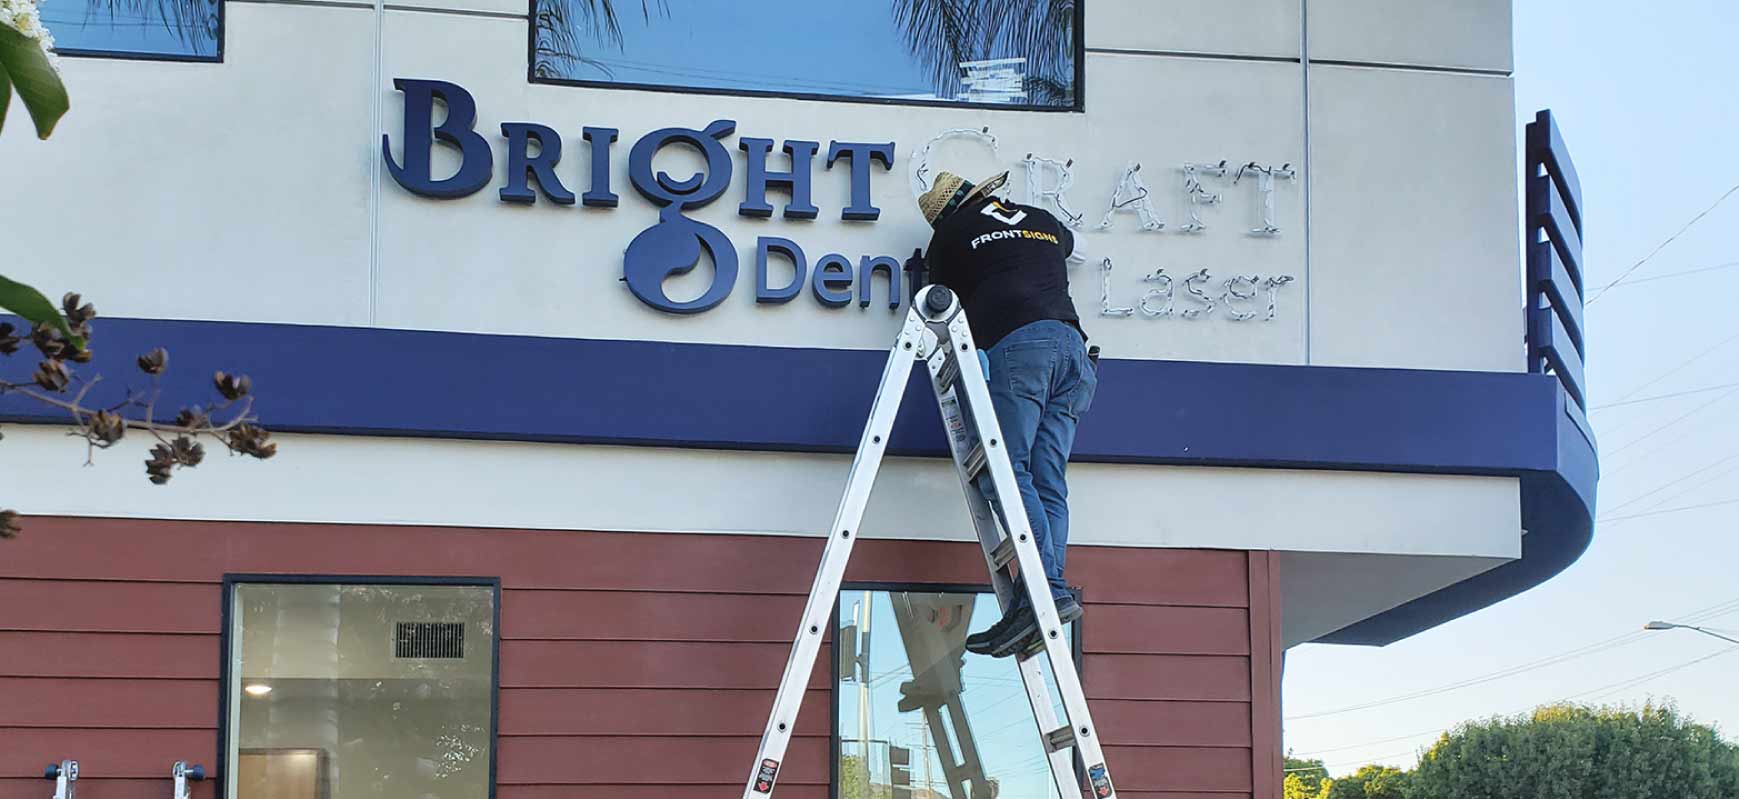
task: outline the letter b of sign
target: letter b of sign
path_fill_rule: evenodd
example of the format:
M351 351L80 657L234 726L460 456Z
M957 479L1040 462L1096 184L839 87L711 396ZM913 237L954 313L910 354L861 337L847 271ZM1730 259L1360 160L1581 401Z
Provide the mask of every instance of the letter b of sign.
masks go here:
M737 280L738 260L734 246L721 230L683 216L682 210L702 207L716 200L731 183L733 161L720 140L735 131L735 121L717 120L703 130L675 128L659 129L641 138L630 151L630 178L638 193L662 207L658 223L635 236L624 256L624 280L636 298L657 309L675 313L698 313L716 306L728 296ZM714 263L714 279L706 292L696 299L680 302L671 299L662 288L667 278L694 270L704 248ZM652 158L664 145L682 143L700 152L707 162L704 170L680 181L666 173L653 171Z
M492 153L488 142L473 129L476 118L476 107L472 94L452 83L431 80L395 79L394 86L405 94L404 126L402 139L403 164L394 161L388 135L382 135L382 153L392 177L409 191L424 196L446 199L468 196L483 188L491 177L493 164ZM431 153L436 138L459 148L461 155L460 167L452 177L436 180L431 175ZM447 106L447 116L440 126L433 126L433 105L437 98Z

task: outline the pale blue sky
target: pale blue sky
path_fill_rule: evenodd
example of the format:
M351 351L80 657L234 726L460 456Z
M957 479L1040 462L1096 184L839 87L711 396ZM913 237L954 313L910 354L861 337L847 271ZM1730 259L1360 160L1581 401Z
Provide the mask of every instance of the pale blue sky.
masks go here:
M1339 775L1370 761L1410 767L1439 729L1469 718L1511 713L1574 695L1610 703L1670 699L1696 720L1717 724L1730 741L1739 738L1739 650L1624 688L1622 683L1736 647L1689 631L1656 632L1569 660L1476 685L1363 710L1310 718L1296 717L1435 688L1527 664L1629 634L1651 618L1670 618L1739 598L1739 503L1597 524L1594 545L1570 571L1526 594L1384 649L1308 646L1291 650L1285 686L1286 743L1296 754L1322 758ZM1583 182L1589 293L1611 282L1739 182L1739 47L1739 5L1727 0L1682 0L1644 5L1603 0L1515 0L1515 36L1518 127L1544 107L1556 113ZM1739 266L1615 287L1587 309L1591 405L1739 382ZM1739 393L1721 390L1595 411L1591 417L1603 450L1599 513L1608 518L1739 498ZM1638 280L1739 262L1739 198L1737 193L1626 279ZM1739 601L1704 625L1738 635Z

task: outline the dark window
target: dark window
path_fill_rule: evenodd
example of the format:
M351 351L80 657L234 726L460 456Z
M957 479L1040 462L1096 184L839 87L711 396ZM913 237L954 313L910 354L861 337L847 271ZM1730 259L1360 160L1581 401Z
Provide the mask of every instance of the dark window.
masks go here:
M834 640L837 655L835 796L839 799L1054 799L1055 788L1028 698L1013 658L996 659L964 653L965 636L987 628L1001 616L994 594L967 590L847 590L840 594ZM1065 718L1055 685L1046 668L1047 688L1056 718ZM1079 632L1071 625L1072 642Z
M233 799L339 799L363 796L384 799L487 799L492 795L496 677L496 587L492 584L421 584L374 581L363 583L299 581L271 577L230 582L227 639L224 796Z
M533 81L888 102L958 104L1049 109L1079 109L1080 92L1080 7L1077 0L761 0L749 4L708 0L534 0L531 73Z
M223 0L51 0L40 5L42 22L52 34L58 54L74 56L114 56L190 60L219 60L221 53Z

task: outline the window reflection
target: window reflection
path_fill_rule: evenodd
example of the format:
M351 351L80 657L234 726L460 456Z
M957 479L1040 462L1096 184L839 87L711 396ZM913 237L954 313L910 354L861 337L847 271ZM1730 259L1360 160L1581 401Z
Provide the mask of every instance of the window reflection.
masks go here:
M759 0L751 5L708 0L535 0L533 79L848 98L1060 108L1076 105L1077 6L1074 0L830 0Z
M993 593L842 591L836 632L839 683L836 687L839 751L836 775L839 799L1055 799L1048 763L1015 661L970 655L963 650L966 635L990 627L1001 615ZM1058 694L1047 672L1047 687L1056 717L1064 717Z
M234 587L231 639L228 795L240 799L485 799L489 794L494 647L494 590L486 586L240 584Z
M83 55L135 55L183 58L217 59L221 35L222 0L55 0L41 5L42 22L54 36L56 50L64 54Z

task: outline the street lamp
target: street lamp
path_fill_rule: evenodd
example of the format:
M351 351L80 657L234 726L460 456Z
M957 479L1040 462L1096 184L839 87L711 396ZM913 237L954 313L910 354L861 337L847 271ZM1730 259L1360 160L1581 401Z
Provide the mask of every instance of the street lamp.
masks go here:
M1643 630L1655 631L1677 629L1688 629L1727 641L1739 645L1739 639L1735 639L1701 627L1679 624L1657 620L1648 622L1644 626Z

